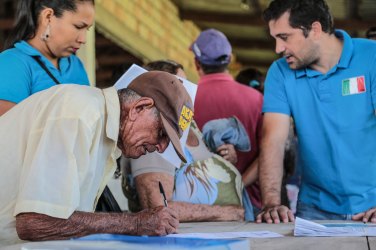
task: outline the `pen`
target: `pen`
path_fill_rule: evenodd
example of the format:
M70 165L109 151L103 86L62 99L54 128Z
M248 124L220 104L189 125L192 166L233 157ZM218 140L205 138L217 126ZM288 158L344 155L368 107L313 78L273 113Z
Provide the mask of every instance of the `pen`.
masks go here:
M164 189L161 182L159 180L159 185L160 193L162 194L163 198L163 200L165 207L168 207L166 196L164 190Z

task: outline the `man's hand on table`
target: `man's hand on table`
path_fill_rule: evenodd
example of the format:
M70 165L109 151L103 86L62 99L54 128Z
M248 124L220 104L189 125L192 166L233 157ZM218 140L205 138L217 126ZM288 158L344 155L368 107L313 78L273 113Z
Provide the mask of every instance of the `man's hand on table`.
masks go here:
M366 211L361 213L355 214L356 215L352 216L352 220L359 221L363 221L364 223L369 222L376 223L376 207L373 207Z
M257 215L256 219L256 223L260 223L264 222L269 223L273 223L277 224L281 222L286 223L290 222L294 222L294 216L292 212L288 207L281 205L276 205L278 206L266 207Z
M154 235L158 236L176 233L179 225L179 222L177 218L177 214L170 208L161 206L153 208L144 210L134 215L137 216L137 235Z

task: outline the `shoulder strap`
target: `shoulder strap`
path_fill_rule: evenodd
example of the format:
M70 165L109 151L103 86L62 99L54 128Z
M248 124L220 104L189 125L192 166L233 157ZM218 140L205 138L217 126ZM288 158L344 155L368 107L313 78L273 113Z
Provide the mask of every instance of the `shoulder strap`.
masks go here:
M45 71L56 84L60 84L60 83L52 74L48 69L44 63L42 62L38 56L32 56L35 60Z

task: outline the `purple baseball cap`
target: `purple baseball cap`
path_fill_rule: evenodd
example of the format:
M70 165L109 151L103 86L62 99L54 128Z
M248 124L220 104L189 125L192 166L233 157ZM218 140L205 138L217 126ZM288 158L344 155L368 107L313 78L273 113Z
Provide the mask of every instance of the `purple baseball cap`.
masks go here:
M221 65L230 63L231 59L231 55L232 49L230 44L228 40L225 35L221 32L215 29L208 29L201 32L195 42L190 46L190 50L194 53L197 60L201 63L207 65Z

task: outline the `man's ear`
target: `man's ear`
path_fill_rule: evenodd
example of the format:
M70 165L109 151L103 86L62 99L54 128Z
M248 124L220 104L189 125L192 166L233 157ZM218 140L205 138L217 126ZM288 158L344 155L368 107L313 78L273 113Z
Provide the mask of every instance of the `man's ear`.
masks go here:
M128 116L130 120L134 120L146 109L150 109L154 107L154 101L152 98L146 97L142 97L133 102L132 106L131 106L129 111Z
M316 21L314 22L313 22L311 26L311 30L313 33L314 39L318 39L320 38L323 31L322 30L322 26L320 22Z
M199 76L201 76L205 75L205 73L202 68L201 64L195 57L195 64L196 70Z
M199 62L195 57L194 61L195 63L195 67L198 72L201 67Z

